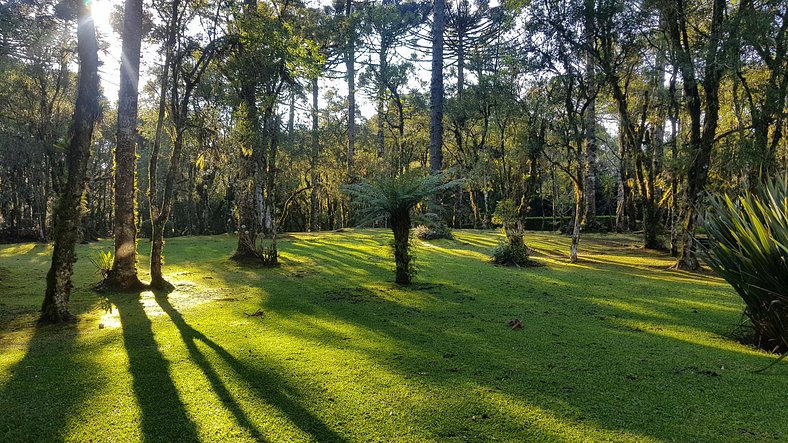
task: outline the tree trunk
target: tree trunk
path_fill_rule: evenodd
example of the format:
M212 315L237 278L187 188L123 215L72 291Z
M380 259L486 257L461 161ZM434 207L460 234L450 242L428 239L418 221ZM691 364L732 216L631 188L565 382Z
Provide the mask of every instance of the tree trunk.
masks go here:
M682 209L683 223L683 234L676 268L693 271L700 269L700 264L696 254L694 231L696 219L703 196L708 175L709 164L716 131L719 109L719 89L722 75L725 70L722 52L719 47L722 37L722 28L726 3L722 0L714 0L709 34L704 61L704 77L702 83L705 99L705 107L701 108L701 96L696 78L693 57L687 42L687 24L682 2L667 9L666 17L669 21L669 32L672 44L678 58L677 62L681 71L690 122L690 165L687 172Z
M135 217L136 201L136 152L137 130L138 92L142 20L142 0L126 0L124 14L122 59L120 69L120 77L118 107L117 144L115 151L115 194L114 243L115 251L112 269L108 274L104 284L116 289L127 290L137 289L143 286L138 277L136 266L136 245L137 229Z
M94 25L88 3L79 2L78 17L78 54L80 65L77 96L70 141L67 153L67 179L55 217L54 244L51 266L46 278L47 284L45 295L41 310L40 323L56 323L73 320L73 316L67 311L72 285L73 266L76 261L75 247L77 240L81 209L80 205L86 179L86 173L94 127L99 115L99 105L98 48Z
M345 13L348 18L351 21L349 33L350 32L347 49L345 53L346 78L348 89L348 134L347 157L347 166L348 182L354 182L354 168L355 146L356 127L355 116L356 112L355 91L355 31L352 25L352 0L346 0Z
M382 44L378 55L379 57L379 64L377 100L377 154L378 158L382 158L385 153L385 143L384 122L385 118L384 113L386 112L385 101L385 77L387 69L386 53L386 49Z
M570 257L570 263L576 263L578 259L578 249L580 237L583 205L583 190L575 186L575 211L573 221L573 226L571 238Z
M409 211L401 214L392 214L390 222L394 237L394 252L396 268L395 277L395 282L399 284L409 284L411 281L411 257L409 251L409 238L411 221Z
M164 230L168 221L172 209L174 192L175 180L178 174L183 146L183 133L185 130L185 115L175 118L177 118L175 126L176 137L171 155L167 176L166 176L161 209L157 218L151 221L153 230L151 254L150 261L151 287L155 289L166 290L172 288L172 285L163 278L162 267L163 261L162 254L164 243ZM185 107L183 111L185 113Z
M311 209L310 213L311 219L311 231L315 232L319 230L319 205L318 196L320 187L319 182L320 177L318 167L319 145L318 122L318 100L319 96L318 85L318 79L316 76L312 81L312 149L310 165L311 167L311 180L310 201Z
M433 6L432 41L432 59L430 93L430 173L436 173L442 170L443 154L442 150L443 140L443 107L444 95L443 72L443 32L445 24L445 0L435 0Z
M168 34L164 49L165 55L160 85L157 124L154 141L149 162L148 192L151 226L151 250L150 263L152 286L155 279L161 286L163 279L161 273L162 263L163 233L164 225L156 222L159 218L161 212L158 202L158 158L164 129L167 99L167 92L169 88L169 75L172 64L175 40L177 35L177 20L180 1L176 0L173 4L170 19L167 30ZM154 276L154 270L158 274Z
M594 9L594 0L585 0L584 24L586 45L588 45L585 56L585 79L589 103L586 109L585 122L586 164L585 203L582 223L586 230L594 231L598 229L596 217L596 201L595 197L596 187L597 157L596 128L596 89L595 68L593 56L593 47L595 40Z
M261 215L256 204L257 177L260 166L258 159L262 156L261 149L261 142L259 134L259 118L254 79L251 73L245 72L241 75L241 118L246 121L246 146L241 146L240 159L240 167L236 197L238 216L238 240L235 252L231 258L236 261L245 261L254 260L256 256L255 252L257 237L261 228L259 220ZM256 12L256 0L245 0L245 14L252 14Z

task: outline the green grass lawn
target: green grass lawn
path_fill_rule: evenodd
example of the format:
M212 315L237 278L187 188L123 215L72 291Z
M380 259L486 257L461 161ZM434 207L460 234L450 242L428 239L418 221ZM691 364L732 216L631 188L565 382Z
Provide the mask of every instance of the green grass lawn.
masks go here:
M669 271L670 256L637 248L638 238L618 235L585 236L581 244L581 263L567 264L568 237L532 233L525 238L545 267L525 269L495 267L486 258L500 237L491 232L457 231L455 241L415 242L419 273L411 287L395 286L388 246L390 234L382 230L350 230L340 233L290 235L280 244L283 267L276 269L242 269L227 259L235 248L234 236L176 238L167 241L165 272L178 289L160 298L149 292L100 296L89 289L99 279L86 255L111 248L111 240L80 247L71 305L79 323L62 327L34 327L52 249L36 244L0 245L0 441L382 441L683 441L690 442L788 440L788 361L761 374L752 373L776 358L728 338L741 318L742 303L725 282L713 276ZM525 328L511 331L506 322L521 318Z

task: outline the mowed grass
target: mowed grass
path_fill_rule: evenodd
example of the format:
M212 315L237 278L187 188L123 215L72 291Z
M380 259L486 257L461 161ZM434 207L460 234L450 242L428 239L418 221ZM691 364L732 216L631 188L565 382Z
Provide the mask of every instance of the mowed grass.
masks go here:
M788 365L785 361L764 373L753 373L775 358L728 338L741 318L742 303L725 282L713 276L669 271L671 257L638 248L636 236L586 235L581 242L581 262L572 266L565 259L569 239L558 235L531 233L525 238L545 267L522 269L492 266L487 255L501 237L493 232L457 231L455 241L415 242L419 274L411 287L394 285L389 248L390 234L383 230L350 230L339 233L290 235L280 243L283 266L277 269L242 269L227 259L235 247L235 237L224 236L170 239L167 243L165 273L178 288L170 294L96 294L89 289L98 278L86 255L111 248L111 240L80 247L71 306L80 319L75 326L35 327L35 318L42 296L51 247L32 244L0 245L0 441L338 441L679 441L694 442L786 440L788 433ZM506 322L520 318L525 328L511 331Z

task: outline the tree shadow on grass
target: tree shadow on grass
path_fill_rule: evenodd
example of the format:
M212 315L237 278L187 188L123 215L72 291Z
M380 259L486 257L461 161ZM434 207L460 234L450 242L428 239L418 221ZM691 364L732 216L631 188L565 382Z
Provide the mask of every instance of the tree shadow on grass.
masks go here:
M93 374L97 369L85 359L74 359L75 343L78 332L75 324L64 326L36 326L32 337L28 343L26 355L10 370L11 378L0 389L0 441L11 442L65 440L68 436L67 424L71 415L78 411L80 405L96 388L86 374Z
M690 306L654 305L628 306L626 294L609 294L607 287L589 288L587 282L575 281L557 291L546 284L519 297L501 297L468 291L471 287L482 290L490 285L461 279L457 284L423 284L417 288L398 289L392 300L381 296L381 291L355 287L351 297L304 296L296 299L274 291L263 307L288 319L277 327L296 337L364 355L407 380L417 379L452 393L443 397L496 417L494 402L488 404L461 393L472 387L553 413L564 425L579 432L596 428L601 432L594 439L610 438L608 432L619 432L643 438L668 439L684 436L687 440L704 441L735 438L739 431L723 418L707 429L701 421L726 416L739 420L739 427L768 438L772 434L759 431L763 419L746 410L731 412L728 407L744 392L730 393L730 386L745 384L752 387L745 399L768 398L768 404L779 405L778 394L758 386L761 378L746 373L749 367L757 368L769 356L749 354L723 345L669 335L674 331L688 336L714 333L714 327L732 313L699 307L710 319L700 320ZM438 401L424 408L419 424L443 436L464 423L463 417L438 423L434 418L454 414ZM342 333L315 320L331 319L374 335ZM504 324L511 316L524 314L525 331L510 331ZM397 302L396 298L421 297L420 309L414 309ZM497 415L497 427L514 429L513 419ZM480 425L464 435L478 437L491 430ZM608 305L593 302L607 298L621 302ZM731 365L734 373L719 367ZM631 303L637 305L642 301L636 297Z
M123 341L129 361L129 368L133 381L133 389L138 401L142 416L141 430L144 441L198 441L198 436L195 424L189 416L170 375L169 364L160 351L154 337L151 321L148 317L139 298L126 294L118 295L108 295L109 300L117 307L123 332Z
M241 426L247 429L256 441L265 441L263 436L240 405L233 399L232 395L206 357L197 347L198 340L214 351L236 374L240 378L246 381L259 397L279 409L298 428L318 441L344 442L346 440L330 428L317 417L300 405L284 392L287 388L285 382L272 374L251 368L243 363L218 344L188 324L181 313L176 310L164 294L157 294L156 301L177 328L188 350L191 360L203 371L213 390Z

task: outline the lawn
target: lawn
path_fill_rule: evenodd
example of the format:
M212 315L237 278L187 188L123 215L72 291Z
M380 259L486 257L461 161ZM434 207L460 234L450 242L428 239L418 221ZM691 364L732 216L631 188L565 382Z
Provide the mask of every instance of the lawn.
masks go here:
M86 256L111 248L111 240L80 246L71 305L79 323L62 327L34 327L52 249L41 244L0 245L0 441L387 441L677 441L696 442L781 440L788 438L788 360L763 373L755 373L775 358L731 339L744 305L725 282L711 275L669 271L670 256L637 248L638 238L619 235L584 236L581 245L581 262L571 265L565 259L569 238L532 232L525 237L543 267L523 269L492 266L486 257L500 237L492 232L458 231L454 241L415 242L419 272L411 287L395 286L388 246L390 234L382 230L349 230L337 233L290 235L280 243L283 266L277 269L243 269L227 259L236 243L232 236L178 238L167 241L165 274L178 288L170 294L95 294L89 287L100 278ZM513 331L506 323L519 318L525 327Z

